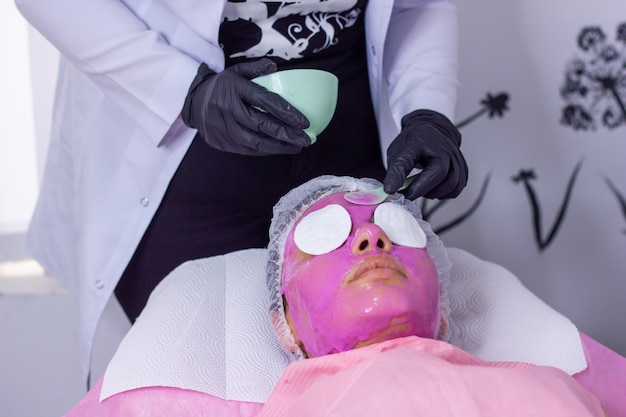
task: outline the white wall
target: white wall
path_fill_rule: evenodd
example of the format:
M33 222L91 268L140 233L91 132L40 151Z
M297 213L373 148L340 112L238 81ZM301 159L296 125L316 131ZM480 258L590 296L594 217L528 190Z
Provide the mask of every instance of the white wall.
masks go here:
M474 201L486 176L492 174L483 202L472 216L455 228L442 234L445 244L458 246L511 269L532 290L554 307L572 319L579 328L622 354L626 354L626 256L626 219L617 197L608 186L606 178L626 196L626 120L613 130L602 126L599 113L610 106L617 107L615 98L609 94L599 97L593 116L597 129L590 131L577 131L560 123L565 102L559 94L567 64L575 57L582 59L591 72L593 54L583 52L576 43L583 26L599 26L606 35L606 43L615 46L618 57L615 65L601 65L593 71L626 77L626 42L616 40L617 25L626 21L626 3L622 0L605 0L586 2L528 0L524 1L476 0L471 2L459 1L461 25L461 86L457 114L459 122L481 108L479 101L489 93L507 92L510 96L509 109L500 117L483 116L463 128L463 149L470 166L470 184L458 200L447 204L429 220L435 226L446 223L465 211ZM562 222L552 242L541 251L536 244L530 202L523 183L512 181L523 170L533 170L537 179L530 181L539 202L543 224L542 239L545 239L563 201L567 184L577 163L583 161ZM618 94L626 103L626 86L623 82Z
M31 67L29 58L28 27L18 14L12 2L0 2L0 49L3 55L3 64L0 68L0 216L0 233L12 233L24 231L32 214L38 191L37 166L36 152L33 86L30 82ZM45 103L49 105L47 96Z

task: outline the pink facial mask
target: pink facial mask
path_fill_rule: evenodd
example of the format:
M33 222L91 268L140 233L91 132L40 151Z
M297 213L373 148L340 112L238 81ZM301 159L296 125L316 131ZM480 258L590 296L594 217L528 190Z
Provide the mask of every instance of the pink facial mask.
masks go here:
M345 201L342 194L332 194L315 203L306 213L312 213L331 204L338 204L346 209L352 220L352 227L346 241L339 247L326 254L314 256L306 254L299 249L294 242L294 226L286 242L282 275L282 288L297 335L310 356L318 356L348 350L366 344L411 335L433 338L438 335L440 323L439 302L440 288L437 269L426 249L395 245L380 227L371 222L376 206L355 205Z

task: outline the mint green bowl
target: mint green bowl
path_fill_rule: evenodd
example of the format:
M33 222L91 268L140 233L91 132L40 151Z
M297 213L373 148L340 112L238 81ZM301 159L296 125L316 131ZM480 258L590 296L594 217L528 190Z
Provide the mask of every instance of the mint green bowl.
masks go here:
M330 122L336 109L338 90L338 78L333 74L326 71L314 69L291 69L276 72L255 78L252 81L281 96L308 118L311 126L304 131L311 137L311 142L315 143L319 134L323 132Z

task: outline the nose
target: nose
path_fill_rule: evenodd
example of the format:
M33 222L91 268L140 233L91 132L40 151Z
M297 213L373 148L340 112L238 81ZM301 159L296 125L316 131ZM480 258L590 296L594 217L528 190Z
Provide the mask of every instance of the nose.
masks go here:
M356 231L354 240L351 245L351 252L355 255L378 251L389 253L392 248L392 244L390 240L380 227L371 223L361 225Z

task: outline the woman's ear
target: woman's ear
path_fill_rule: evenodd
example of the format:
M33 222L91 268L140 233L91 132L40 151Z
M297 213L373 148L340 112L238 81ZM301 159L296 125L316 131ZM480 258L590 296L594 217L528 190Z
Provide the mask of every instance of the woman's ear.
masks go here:
M438 331L437 339L442 339L445 334L447 333L448 327L448 322L446 318L442 317L441 316L440 324L439 333Z
M286 299L283 296L283 303L285 311L285 317L288 325L290 329L296 343L304 353L308 359L311 356L309 353L303 343L298 337L297 329L294 324L290 313L288 304Z

